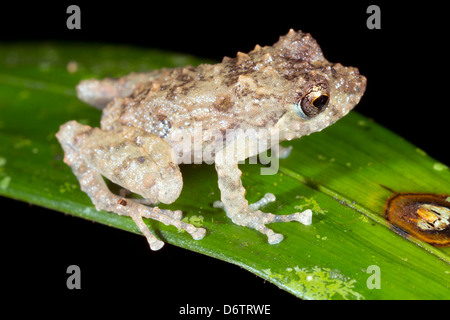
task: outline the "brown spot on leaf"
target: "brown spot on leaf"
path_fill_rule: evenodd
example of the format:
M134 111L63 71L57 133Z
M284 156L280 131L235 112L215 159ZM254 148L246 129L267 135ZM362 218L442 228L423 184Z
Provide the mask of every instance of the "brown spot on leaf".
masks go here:
M390 198L387 203L385 213L385 217L393 226L410 235L428 243L439 246L445 246L450 245L450 204L448 196L444 196L432 194L412 194L397 194Z

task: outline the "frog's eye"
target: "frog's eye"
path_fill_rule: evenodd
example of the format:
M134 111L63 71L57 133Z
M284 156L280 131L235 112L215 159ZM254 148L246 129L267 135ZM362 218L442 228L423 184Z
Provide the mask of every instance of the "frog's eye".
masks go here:
M306 94L302 96L299 100L297 104L298 111L301 116L305 118L311 118L317 115L323 111L326 107L329 101L329 92L327 84L323 83L319 83L309 88Z

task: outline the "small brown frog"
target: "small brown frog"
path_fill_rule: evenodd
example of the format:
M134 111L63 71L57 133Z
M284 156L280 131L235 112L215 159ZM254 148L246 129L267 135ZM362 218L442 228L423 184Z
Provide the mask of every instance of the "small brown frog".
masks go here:
M80 182L82 190L88 194L98 210L104 210L131 217L145 236L154 251L164 246L148 229L142 218L151 218L187 231L196 240L203 238L206 230L181 221L181 212L159 209L156 205L160 202L168 204L174 202L181 192L183 183L178 163L215 162L222 201L216 205L224 208L228 217L236 224L253 228L265 234L270 244L278 243L284 238L265 226L270 223L298 221L306 225L311 224L311 210L282 216L260 211L261 206L276 199L270 194L250 206L246 199L238 163L261 152L278 146L278 142L298 138L322 130L346 115L359 101L365 90L366 79L354 68L328 62L314 39L308 34L291 30L272 46L256 47L248 54L239 52L235 58L225 57L222 62L214 65L204 64L198 66L131 74L119 79L92 80L82 81L77 88L79 99L104 110L100 128L94 128L71 121L61 126L57 136L65 152L64 161L70 166ZM140 196L144 199L133 199L111 193L101 176Z

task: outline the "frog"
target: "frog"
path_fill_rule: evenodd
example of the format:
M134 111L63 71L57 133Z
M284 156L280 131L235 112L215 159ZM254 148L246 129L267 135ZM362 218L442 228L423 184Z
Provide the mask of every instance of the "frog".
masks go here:
M61 125L56 137L64 150L64 162L70 166L83 191L89 196L96 209L130 217L148 241L151 250L159 250L165 244L148 227L144 219L152 219L185 231L196 241L205 237L206 229L183 221L181 210L161 209L158 205L175 203L184 187L179 165L187 163L214 163L217 174L220 199L213 207L224 209L227 217L235 224L253 229L267 237L267 242L272 245L280 243L284 238L283 234L275 232L266 225L279 222L299 222L307 226L312 223L312 210L287 214L274 214L259 210L268 203L275 201L275 195L269 193L253 204L248 203L239 164L263 151L272 150L275 156L288 155L279 148L281 142L300 138L325 129L343 117L358 104L366 89L366 78L354 67L348 67L326 60L316 40L308 33L292 29L271 46L256 45L249 53L237 52L236 57L224 57L220 63L130 73L120 78L90 79L82 80L76 87L79 100L102 110L100 128L88 126L73 120ZM121 192L112 193L104 178L121 187ZM191 137L200 132L199 142L193 144ZM232 132L253 132L243 137Z

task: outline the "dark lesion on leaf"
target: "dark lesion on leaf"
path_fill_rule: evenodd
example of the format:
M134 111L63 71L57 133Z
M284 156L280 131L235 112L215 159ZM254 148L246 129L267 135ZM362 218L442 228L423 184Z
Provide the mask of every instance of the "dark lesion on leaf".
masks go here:
M392 225L395 231L402 230L400 234L414 237L436 246L446 246L450 245L450 196L444 195L417 193L397 193L387 200L385 212L385 217Z

